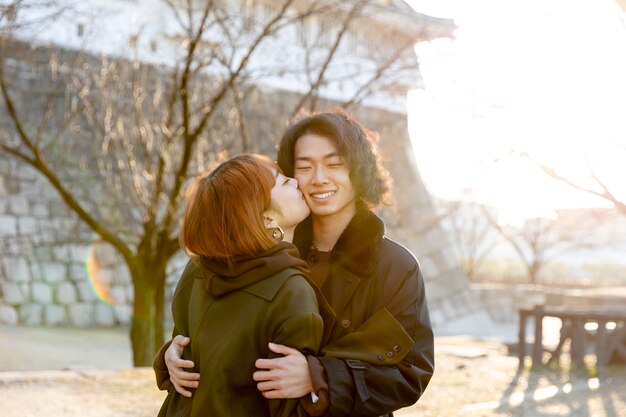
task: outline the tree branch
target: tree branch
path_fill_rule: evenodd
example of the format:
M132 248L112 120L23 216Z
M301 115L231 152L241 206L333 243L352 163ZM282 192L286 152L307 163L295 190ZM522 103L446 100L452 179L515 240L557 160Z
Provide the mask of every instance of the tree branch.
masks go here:
M25 154L13 151L4 145L1 146L10 153L18 157L41 173L50 183L69 207L93 230L118 250L131 265L134 260L134 257L129 247L120 239L106 228L86 211L48 166L44 159L40 155L39 150L25 131L22 125L19 117L6 85L4 70L4 62L0 60L0 88L5 106L22 144L32 153L32 157L28 158Z

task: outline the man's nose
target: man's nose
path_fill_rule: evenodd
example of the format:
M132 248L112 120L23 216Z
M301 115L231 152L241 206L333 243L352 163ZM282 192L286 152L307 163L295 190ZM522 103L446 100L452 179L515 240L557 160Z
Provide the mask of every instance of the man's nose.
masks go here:
M329 180L326 171L324 167L320 167L314 170L313 182L316 184L325 184L329 182Z

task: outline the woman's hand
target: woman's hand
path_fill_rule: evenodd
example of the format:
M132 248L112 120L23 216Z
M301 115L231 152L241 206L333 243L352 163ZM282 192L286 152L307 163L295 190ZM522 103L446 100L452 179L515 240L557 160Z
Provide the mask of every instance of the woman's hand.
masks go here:
M193 361L182 359L182 354L184 347L189 345L191 339L178 334L172 341L172 342L164 354L164 358L170 377L171 382L178 393L186 397L191 397L193 393L184 388L197 388L199 383L200 374L186 371L182 368L194 368Z
M258 382L257 387L264 397L270 399L276 399L299 398L305 396L313 391L313 387L306 358L302 353L295 349L279 344L269 343L269 347L271 351L285 356L272 359L259 359L255 362L255 366L259 369L253 375L253 379Z

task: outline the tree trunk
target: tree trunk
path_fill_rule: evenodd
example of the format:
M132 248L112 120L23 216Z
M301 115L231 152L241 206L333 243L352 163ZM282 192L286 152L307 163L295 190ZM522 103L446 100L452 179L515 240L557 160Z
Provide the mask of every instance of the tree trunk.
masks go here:
M133 317L131 323L130 333L133 355L133 366L151 366L155 354L164 342L163 320L164 316L164 299L166 280L166 267L168 259L157 263L149 260L143 261L139 267L131 269L131 273L134 289Z
M133 363L135 367L144 366L151 366L157 347L155 343L155 338L156 328L155 323L154 286L144 277L133 277L134 287L134 296L133 315L131 323L130 333L133 355Z
M531 264L528 268L529 283L534 285L537 284L538 279L538 275L541 268L541 265L535 264Z

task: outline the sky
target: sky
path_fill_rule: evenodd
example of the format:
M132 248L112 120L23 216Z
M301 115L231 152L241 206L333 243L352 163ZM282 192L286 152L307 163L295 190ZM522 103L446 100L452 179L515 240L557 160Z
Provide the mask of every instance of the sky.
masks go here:
M498 208L500 223L519 224L526 218L538 216L553 216L555 208L609 206L604 200L593 197L550 179L528 160L515 156L522 152L585 185L594 186L589 177L589 167L626 201L626 17L614 0L528 0L524 2L508 0L413 0L408 2L419 12L433 16L453 18L457 27L453 39L442 39L417 44L416 49L424 82L424 90L410 91L408 99L409 128L418 167L429 191L437 197L448 199L468 198Z

